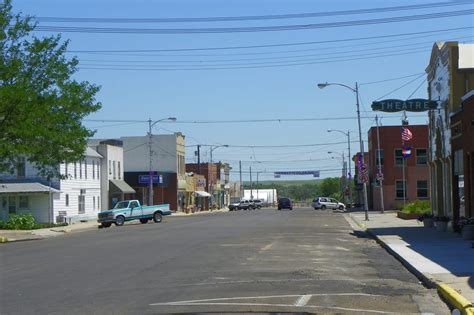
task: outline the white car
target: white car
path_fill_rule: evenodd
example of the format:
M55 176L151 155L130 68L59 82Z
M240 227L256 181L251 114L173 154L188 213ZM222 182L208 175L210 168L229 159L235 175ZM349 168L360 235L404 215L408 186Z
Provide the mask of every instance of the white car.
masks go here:
M323 210L328 209L336 209L343 210L346 208L345 204L344 204L340 202L335 199L327 197L318 197L313 200L311 207L312 206L315 210L319 209Z

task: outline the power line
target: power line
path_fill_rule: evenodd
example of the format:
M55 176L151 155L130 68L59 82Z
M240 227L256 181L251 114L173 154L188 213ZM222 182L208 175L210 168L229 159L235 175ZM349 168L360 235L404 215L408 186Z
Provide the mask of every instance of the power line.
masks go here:
M422 74L414 79L413 79L397 88L391 91L376 99L377 100L379 100L395 92L412 83L419 79L426 74L422 73L424 74Z
M290 19L303 18L308 18L334 16L347 15L367 14L408 10L424 9L426 8L430 9L440 7L447 7L471 4L471 1L450 1L448 2L440 2L412 5L373 8L320 12L301 13L291 14L267 15L245 16L202 17L192 18L187 17L175 18L115 18L97 17L93 18L77 17L36 17L35 20L39 22L61 23L65 22L86 23L176 23L191 22L195 23L202 22L220 22L239 21L262 20Z
M323 146L332 145L343 144L347 144L347 140L343 142L322 143L310 144L297 144L277 145L226 145L226 147L233 148L248 148L252 149L259 148L279 148L300 147L304 147ZM352 141L352 143L357 143L357 141ZM211 145L205 145L207 146L213 146Z
M417 76L423 75L425 74L423 71L422 73L418 73L404 76L387 79L375 81L360 83L359 82L359 86L366 85L376 84L381 83L398 80L412 77Z
M427 80L426 76L425 78L419 85L407 98L408 99L410 99L423 85Z
M49 32L91 33L127 34L194 34L217 33L261 32L278 31L290 31L316 29L333 28L395 23L445 18L458 16L473 15L474 9L461 10L433 13L405 16L389 17L372 19L345 21L294 25L263 26L247 27L228 27L206 28L177 28L173 29L159 28L127 28L87 27L55 26L37 26L34 31Z
M268 48L278 47L295 46L307 45L324 44L342 42L358 41L376 39L400 37L415 35L423 35L440 33L472 29L471 25L466 27L461 27L445 29L440 29L427 31L392 34L384 35L361 37L352 38L334 39L329 40L305 42L272 44L260 45L234 46L220 47L189 48L156 49L132 50L68 50L67 53L106 53L149 52L175 52L198 51L226 50L243 49ZM196 55L199 56L210 56L208 55ZM193 55L185 55L189 57ZM295 52L294 50L289 52Z

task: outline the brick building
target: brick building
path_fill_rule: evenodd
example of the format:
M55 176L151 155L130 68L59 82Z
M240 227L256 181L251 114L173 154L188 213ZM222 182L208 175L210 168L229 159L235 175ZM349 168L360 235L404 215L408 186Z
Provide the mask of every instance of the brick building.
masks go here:
M382 182L383 197L385 209L398 209L403 205L404 201L403 169L404 161L402 153L401 126L384 126L379 128L380 148L380 159L381 169L384 178ZM427 165L428 153L428 125L408 125L407 127L412 133L414 137L410 140L405 142L405 146L412 146L411 157L405 158L405 193L406 203L412 202L416 200L429 200L430 196L429 187L429 170ZM377 150L377 127L371 127L368 133L368 141L369 157L368 161L369 177L368 193L369 205L369 209L377 210L381 210L381 198L379 182L376 180L378 151Z
M453 219L456 220L460 217L474 217L474 140L474 90L472 90L461 98L462 103L460 109L451 115L450 119L451 125L451 150L452 154L451 158L452 162L453 202Z

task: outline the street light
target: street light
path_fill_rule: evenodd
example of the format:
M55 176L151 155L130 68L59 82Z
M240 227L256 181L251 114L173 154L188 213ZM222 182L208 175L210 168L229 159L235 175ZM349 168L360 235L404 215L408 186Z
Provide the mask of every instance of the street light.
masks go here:
M169 118L165 118L154 121L151 120L151 117L148 121L149 127L148 137L149 137L148 145L149 149L149 184L148 205L153 205L153 189L152 158L152 127L155 126L158 122L170 120L168 121L174 121L178 120L174 117L167 117Z
M347 185L347 180L346 165L344 151L342 154L337 152L329 151L328 150L328 154L335 154L339 155L342 159L342 166L343 182L342 186L343 186L342 190L342 194L344 201L345 202L346 202L346 198L344 196L345 189ZM336 158L333 155L332 159Z
M350 136L350 131L345 132L341 130L335 129L330 129L326 131L329 132L338 132L344 134L348 139L348 161L349 169L348 176L349 182L348 180L349 198L349 204L352 205L352 193L351 184L350 182L352 178L351 163L351 155Z
M360 113L359 99L358 82L355 83L355 89L347 85L338 83L330 83L326 82L317 84L318 88L322 89L329 86L334 85L345 87L355 93L356 99L356 105L358 122L359 136L360 147L361 159L361 163L364 164L364 150L363 146L361 126ZM365 220L367 221L369 220L368 207L367 189L367 185L364 180L363 185L364 202Z

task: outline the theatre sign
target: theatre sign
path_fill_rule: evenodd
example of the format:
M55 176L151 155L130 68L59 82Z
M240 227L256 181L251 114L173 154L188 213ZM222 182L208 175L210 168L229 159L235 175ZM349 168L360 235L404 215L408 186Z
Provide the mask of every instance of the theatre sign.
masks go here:
M423 99L412 99L408 100L390 99L386 99L388 100L374 101L372 104L372 110L376 111L391 112L407 111L414 112L419 112L431 110L436 109L438 105L436 101L434 101Z

